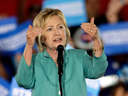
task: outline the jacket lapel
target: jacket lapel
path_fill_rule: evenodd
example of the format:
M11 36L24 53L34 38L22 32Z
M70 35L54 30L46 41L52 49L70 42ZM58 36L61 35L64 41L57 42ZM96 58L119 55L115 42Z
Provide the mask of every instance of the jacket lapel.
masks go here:
M49 82L56 86L59 84L59 80L58 69L55 63L47 52L46 50L43 52L44 53L40 52L37 57L38 60L37 61L41 64L43 72L44 72L46 77ZM67 50L65 50L64 58L63 73L65 73L66 65L68 62L69 58L69 54Z

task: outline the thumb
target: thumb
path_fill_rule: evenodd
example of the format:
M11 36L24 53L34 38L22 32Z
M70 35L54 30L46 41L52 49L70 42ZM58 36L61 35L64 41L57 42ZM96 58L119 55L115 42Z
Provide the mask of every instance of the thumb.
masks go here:
M33 26L29 25L29 29L32 29L32 27Z
M90 21L91 24L94 24L94 17L92 17Z

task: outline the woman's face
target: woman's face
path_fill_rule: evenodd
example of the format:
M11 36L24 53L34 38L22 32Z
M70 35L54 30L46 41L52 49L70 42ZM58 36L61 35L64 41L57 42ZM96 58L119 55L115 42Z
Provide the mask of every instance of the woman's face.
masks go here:
M44 29L44 31L42 33L43 39L45 36L45 42L44 42L46 46L46 49L55 50L56 49L58 45L62 45L65 46L66 42L66 29L64 25L62 20L57 16L52 16Z

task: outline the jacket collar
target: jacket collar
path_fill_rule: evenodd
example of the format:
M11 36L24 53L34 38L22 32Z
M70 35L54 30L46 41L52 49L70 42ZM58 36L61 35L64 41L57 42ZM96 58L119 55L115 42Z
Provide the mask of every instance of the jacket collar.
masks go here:
M64 62L65 60L67 64L67 59L69 58L69 54L68 50L65 49L64 56ZM51 58L51 57L46 50L44 50L43 55L43 56L47 58ZM41 57L42 57L42 56L41 55Z
M44 50L43 55L48 58L50 58L50 56L46 50Z

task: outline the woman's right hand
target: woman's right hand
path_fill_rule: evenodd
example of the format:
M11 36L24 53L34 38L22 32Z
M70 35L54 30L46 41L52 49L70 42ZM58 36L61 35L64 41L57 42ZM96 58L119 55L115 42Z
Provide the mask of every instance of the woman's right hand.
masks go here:
M36 36L38 35L43 31L41 27L34 27L33 29L31 25L29 25L29 31L28 29L26 34L27 38L27 43L23 54L26 62L28 65L29 67L31 65L32 53L32 49L34 45Z
M27 45L29 48L33 48L33 47L35 43L35 39L37 35L38 35L43 31L41 27L37 27L33 28L31 27L33 26L29 25L29 31L28 29L26 34L27 38Z

